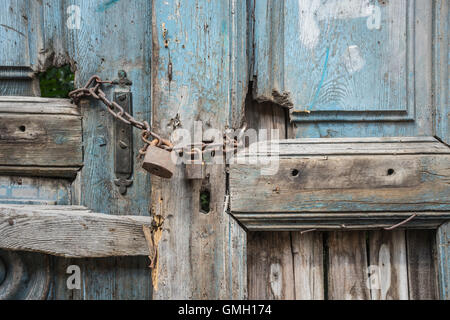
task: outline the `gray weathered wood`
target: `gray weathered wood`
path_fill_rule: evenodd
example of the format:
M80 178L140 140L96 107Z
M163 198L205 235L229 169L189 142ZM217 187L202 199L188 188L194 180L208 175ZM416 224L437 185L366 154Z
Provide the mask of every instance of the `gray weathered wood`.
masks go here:
M320 232L311 232L302 234L301 232L291 232L291 240L293 259L293 265L295 292L295 299L300 300L323 300L325 296L324 285L323 254L323 234Z
M250 228L248 239L248 287L250 299L273 299L276 292L277 297L303 300L324 299L323 247L322 240L323 236L321 232L308 233L294 232L289 233L279 230L269 229L273 232L251 232L257 230ZM281 108L276 108L270 103L259 103L252 101L248 101L246 107L246 120L249 128L269 130L267 139L271 139L271 129L279 129L279 138L284 138L287 130L286 111Z
M295 288L297 283L293 273L295 269L291 247L291 237L289 232L281 232L279 233L272 232L268 233L249 233L249 242L253 245L249 246L248 257L248 263L249 299L259 299L263 300L267 299L274 300L293 300L296 296Z
M237 212L232 214L250 231L289 231L315 229L318 230L359 230L380 229L390 227L407 219L414 214L411 212L356 212L354 213L342 212L338 214L328 213L256 213L241 213ZM401 228L422 229L435 229L449 219L449 212L429 212L418 212L416 216L407 223L401 226Z
M409 300L432 300L438 297L436 265L435 239L436 231L434 230L406 230L408 270L409 292Z
M370 282L371 300L408 300L408 281L407 264L406 241L405 230L395 230L393 231L373 231L369 232L369 272L368 276L372 281Z
M439 285L439 289L440 299L445 300L450 300L450 222L447 222L438 228L436 239L437 253L437 265L438 271Z
M92 75L97 74L103 79L111 80L118 79L118 70L124 70L133 84L130 89L133 95L133 115L139 120L151 121L151 68L152 54L151 17L152 13L151 2L145 0L131 1L63 0L43 0L40 9L42 17L38 34L40 48L39 55L42 70L53 65L71 64L75 72L75 87L82 87ZM133 183L127 191L126 195L121 195L114 183L114 125L115 121L102 105L90 98L80 102L79 108L83 118L83 133L84 163L80 175L76 180L79 185L77 196L73 204L80 204L100 213L119 215L131 214L137 216L149 216L150 177L142 168L136 156L142 145L139 130L133 129ZM125 258L79 259L75 263L81 267L82 283L82 290L69 290L63 285L68 276L61 272L55 274L55 280L58 284L55 296L60 299L151 299L152 291L147 257L129 257ZM81 21L80 28L69 29L66 22L74 14L67 11L71 5L79 6ZM115 90L124 90L116 86L103 85L103 89L108 98L112 101ZM60 270L70 262L62 259L57 259L54 263L62 263Z
M69 100L57 99L49 99L30 97L0 97L0 152L1 156L0 161L0 172L11 174L21 172L21 166L24 173L33 175L74 176L75 172L82 166L82 158L81 117L76 106L71 104Z
M230 173L231 207L233 212L335 212L430 211L450 211L450 186L448 182L450 177L449 167L450 155L344 156L327 156L323 157L299 157L279 160L277 174L265 176L261 169L268 165L248 164L236 164L231 166Z
M133 216L119 216L94 213L86 208L78 206L49 206L15 205L0 204L0 249L40 252L58 256L83 258L90 257L133 256L144 256L149 254L149 249L142 230L142 225L151 225L151 219L147 217Z
M241 78L246 64L241 29L246 23L245 1L211 1L201 0L197 2L185 1L152 1L152 128L165 137L169 137L175 129L180 127L192 133L195 129L195 121L203 121L203 131L213 128L222 132L227 127L240 122L243 101L248 81ZM171 181L152 177L152 213L164 219L162 239L159 244L158 290L154 292L154 299L242 299L246 297L246 233L225 208L226 187L225 165L215 165L206 168L209 178L202 182L210 191L210 213L201 212L199 203L202 181L187 181L183 166L178 166Z
M449 39L448 35L449 29L449 0L436 0L434 7L434 32L436 38L434 42L435 47L434 52L433 70L434 80L433 84L434 92L433 96L436 109L436 134L440 139L450 145L450 119L448 115L450 110L449 99L449 57L448 53L449 49Z
M367 284L368 275L367 271L366 238L366 232L330 232L328 235L328 259L329 263L328 270L328 299L335 300L370 300L370 288Z

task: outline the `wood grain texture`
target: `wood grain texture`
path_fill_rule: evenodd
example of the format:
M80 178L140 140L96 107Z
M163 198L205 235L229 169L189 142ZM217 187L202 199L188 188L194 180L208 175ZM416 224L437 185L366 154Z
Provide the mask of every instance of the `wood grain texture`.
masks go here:
M395 230L393 231L372 231L368 233L369 241L369 249L370 253L369 260L369 271L371 298L373 300L408 300L408 274L407 265L406 236L404 230Z
M41 3L37 2L26 3L14 0L7 0L2 3L4 13L0 15L0 39L2 39L2 45L0 49L0 95L29 96L39 95L39 83L34 73L38 70L39 50L38 46L39 40L39 28L41 21Z
M268 229L272 232L250 232L248 239L248 287L250 299L270 299L274 298L273 284L278 298L305 300L324 299L323 246L322 239L323 235L319 232L302 234L298 232L286 233L281 230ZM249 127L257 130L262 129L268 130L266 139L277 138L281 139L285 138L288 131L285 110L279 107L274 107L272 103L258 103L248 98L246 106L246 121ZM279 129L278 137L271 137L272 129ZM260 230L251 228L250 227L250 231Z
M366 157L362 156L334 157L323 155L326 157L302 157L279 160L278 169L276 175L266 175L261 169L267 165L237 164L230 167L231 208L233 212L330 212L431 211L450 211L449 197L450 193L449 177L450 173L448 166L450 155L386 156Z
M81 87L92 75L97 74L104 79L113 80L118 78L117 74L119 70L124 70L133 84L130 89L133 95L133 114L137 119L151 121L151 95L149 91L151 87L151 22L152 10L150 2L142 0L130 2L126 1L115 1L110 3L95 1L65 1L43 0L41 10L43 17L40 25L42 34L39 44L41 48L41 68L70 63L75 70L75 87ZM138 216L149 216L150 178L136 159L133 164L133 185L129 188L125 196L121 195L114 183L114 138L113 127L114 120L101 104L89 99L83 101L79 105L83 120L84 165L78 180L81 192L73 204L86 206L95 212L119 215L130 214ZM151 299L152 293L148 258L142 257L129 258L81 259L76 262L81 267L83 290L77 291L64 290L63 284L55 295L62 299L109 299L130 298ZM79 5L82 20L79 29L68 29L66 22L69 17L67 10L70 5ZM142 147L139 130L133 130L133 154L138 155L137 151ZM102 87L108 98L112 101L115 85ZM63 283L65 276L62 272L55 275L58 283ZM66 264L65 260L57 259L58 263ZM123 275L130 273L129 278Z
M450 222L447 222L438 228L436 235L437 257L438 265L437 263L439 282L439 295L441 300L450 300Z
M413 212L340 212L339 214L327 213L260 213L257 212L253 213L233 213L233 216L250 231L286 231L307 230L311 229L327 231L340 230L377 230L390 227L404 221L412 216ZM449 219L449 212L429 212L417 212L415 217L407 223L401 226L401 228L416 229L436 229L443 223Z
M291 237L293 258L295 285L295 299L300 300L323 300L325 296L324 284L323 253L323 234L320 232L314 232L302 234L301 232L291 232Z
M433 7L431 2L405 0L386 3L374 3L370 1L334 1L321 3L310 1L281 3L271 0L255 1L254 16L255 65L253 75L255 79L255 99L270 100L282 105L292 104L292 119L297 123L296 137L392 136L399 135L433 135L431 92L433 39L440 37L432 32ZM445 10L441 15L441 21L446 20L447 14ZM440 22L442 31L446 23ZM449 82L444 79L446 88Z
M154 1L152 9L152 127L164 136L169 137L175 129L180 127L192 133L194 129L194 121L202 121L204 130L211 128L222 131L228 126L240 124L245 83L234 82L244 73L245 41L241 38L242 30L236 28L246 25L246 11L239 9L246 5L241 1L202 1ZM183 166L178 166L174 175L170 181L152 177L152 214L161 216L164 220L162 240L159 245L159 289L154 294L154 299L242 299L246 297L246 234L228 213L224 205L226 193L226 182L225 165L216 165L206 168L209 178L203 182L211 189L210 213L201 213L199 200L202 181L186 181Z
M149 255L149 249L142 231L142 225L151 225L151 219L147 217L131 216L117 216L94 213L84 207L72 206L50 206L12 205L0 204L0 231L2 235L0 242L0 248L11 250L31 251L66 257L75 257L79 258L96 257Z
M449 29L449 5L448 1L442 0L436 0L434 8L434 35L435 39L434 46L435 44L433 62L434 80L433 84L434 92L434 103L436 107L436 134L440 139L450 145L450 115L449 102L449 88L450 84L449 79L449 70L448 66L449 62L448 52L449 44L449 39L448 35Z
M55 100L23 97L9 98L3 97L0 101L0 152L2 156L0 166L64 167L81 167L83 162L82 156L81 117L77 113L77 108L67 100ZM45 111L48 107L49 112Z
M4 299L48 299L57 298L62 299L64 295L58 294L54 295L57 287L62 289L57 293L66 292L72 292L67 289L66 281L67 279L66 270L68 266L76 263L58 265L52 261L56 258L41 253L15 252L0 250L0 254L8 267L14 270L8 274L10 279L4 286L1 286L0 293ZM54 206L52 205L68 205L72 200L71 184L68 180L62 179L35 177L7 176L0 176L0 203ZM60 277L56 277L56 269L61 270ZM59 278L61 281L54 281ZM59 283L58 287L55 283Z
M249 243L253 244L249 246L248 257L248 262L249 300L294 300L296 294L295 290L296 280L294 276L294 265L291 244L291 237L289 232L283 232L277 233L272 232L268 233L249 233Z
M406 232L407 246L408 274L409 286L409 300L433 300L438 298L438 291L436 267L436 244L435 242L436 230L427 230L423 231L419 230L409 230Z
M370 300L370 288L367 284L367 269L368 265L367 261L366 232L351 232L332 232L328 233L328 239L327 243L329 256L328 257L329 264L328 269L328 299L333 300Z

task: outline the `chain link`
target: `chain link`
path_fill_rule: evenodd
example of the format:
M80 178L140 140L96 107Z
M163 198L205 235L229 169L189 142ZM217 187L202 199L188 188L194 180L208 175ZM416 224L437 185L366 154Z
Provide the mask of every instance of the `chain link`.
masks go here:
M144 155L148 147L152 142L148 139L152 138L157 141L156 146L169 150L173 149L173 144L156 133L152 131L147 121L139 121L127 112L117 103L108 99L103 91L100 87L103 84L113 84L113 81L104 81L98 76L94 74L88 81L84 87L75 90L69 93L69 97L77 104L82 98L91 97L102 102L106 106L106 110L115 118L127 124L142 130L142 139L145 143L145 146L139 150L140 155Z
M175 148L171 142L163 138L158 134L152 131L150 126L147 121L139 121L127 112L117 103L108 99L102 89L100 88L102 84L113 84L113 81L104 81L97 75L93 75L88 81L84 87L75 90L69 93L69 96L75 104L79 103L80 99L88 97L92 97L97 100L102 102L106 106L106 110L115 118L142 131L141 138L145 144L144 147L139 150L139 155L145 155L148 148L151 145L170 151L184 152L187 149L191 151L187 153L193 154L197 153L200 149L202 153L207 152L206 148L216 148L223 147L223 152L227 152L227 145L231 145L232 149L235 151L240 144L240 141L245 130L245 125L240 131L238 136L232 139L226 134L224 134L224 143L201 143L196 145L194 144Z

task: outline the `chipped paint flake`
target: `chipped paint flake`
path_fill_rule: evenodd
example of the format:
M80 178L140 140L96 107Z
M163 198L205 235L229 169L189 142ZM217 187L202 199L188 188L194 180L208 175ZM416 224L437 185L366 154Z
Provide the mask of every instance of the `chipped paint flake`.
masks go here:
M318 22L336 19L346 20L367 17L367 26L369 30L380 29L381 25L381 10L379 6L370 4L371 0L362 0L358 1L352 0L332 0L324 2L320 0L298 0L299 16L299 34L300 40L305 47L312 49L316 47L320 38L321 33Z
M362 69L365 65L365 59L363 58L359 47L355 45L352 45L348 47L343 56L343 62L347 70L350 74L352 74Z

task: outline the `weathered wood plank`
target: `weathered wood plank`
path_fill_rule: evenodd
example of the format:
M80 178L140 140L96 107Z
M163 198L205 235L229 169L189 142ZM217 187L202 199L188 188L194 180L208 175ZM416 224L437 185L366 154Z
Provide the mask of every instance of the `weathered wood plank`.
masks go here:
M323 255L322 234L318 232L302 234L298 232L287 233L280 230L268 229L273 232L250 232L248 239L248 256L249 298L260 298L269 299L273 297L270 265L271 261L261 264L261 256L274 255L280 258L273 268L282 270L281 277L295 280L291 282L282 282L282 297L287 298L304 300L323 299L324 295ZM271 129L279 129L278 137L282 139L286 136L286 110L280 107L276 108L270 103L258 103L254 101L247 101L246 110L246 120L249 128L268 130L267 139L273 138ZM254 231L257 229L249 229Z
M436 230L406 230L407 248L408 277L409 285L409 300L432 300L437 298L437 276L436 272L435 241Z
M312 232L303 234L300 232L291 232L291 240L293 259L293 265L295 284L295 299L300 300L323 300L325 295L324 288L323 252L323 234L320 232Z
M328 233L328 239L327 243L328 249L328 259L329 263L328 270L328 299L333 300L370 300L370 289L367 285L367 266L368 268L366 249L366 233L361 231L353 232L332 232Z
M294 275L294 267L293 256L291 246L291 237L289 232L283 232L277 233L272 232L268 233L250 233L248 237L249 238L248 257L248 276L249 300L291 300L295 299L296 295L295 289L296 279Z
M2 236L0 240L0 249L31 251L66 257L97 257L149 255L149 249L143 234L142 225L151 225L151 219L147 217L133 216L118 216L93 213L86 208L77 206L40 206L12 205L0 204L0 232Z
M235 212L233 214L239 222L243 224L249 231L290 231L314 229L321 230L358 230L381 229L390 227L399 223L411 217L413 212L357 212L353 213L341 212L339 214L327 213L256 213L243 213ZM416 229L436 229L443 223L449 219L450 212L418 212L414 218L407 223L401 226L401 228Z
M75 178L81 167L48 167L28 166L24 167L16 166L6 166L0 165L0 173L4 175L19 176L47 177L64 178Z
M449 27L449 2L446 0L436 0L434 7L434 25L435 41L433 68L434 79L433 86L434 90L433 101L436 108L436 134L440 139L450 145L450 120L449 116L450 108L448 101L449 101L449 70L448 66L449 62L449 57L448 53L449 49L449 39L448 35Z
M76 105L71 103L69 99L47 98L21 96L0 96L0 113L36 114L45 114L49 115L53 114L60 115L69 115L80 116L80 110Z
M152 51L151 23L152 9L151 2L145 0L133 1L114 1L109 3L92 0L61 1L43 0L41 10L43 17L40 25L43 34L41 42L43 66L57 65L69 63L76 68L75 87L82 87L92 75L97 74L103 79L115 80L119 70L124 70L133 84L130 89L133 95L133 115L139 120L151 121L151 71ZM81 204L95 211L107 214L149 216L150 179L134 156L132 184L125 195L121 195L114 183L115 176L114 169L114 119L101 104L90 98L79 104L83 120L84 165L77 181L81 186L75 204ZM57 296L69 299L113 299L138 296L143 299L151 299L152 289L149 280L148 257L128 257L130 258L82 259L76 261L82 271L82 291L60 290ZM81 19L80 28L67 28L68 8L73 5L79 6ZM133 154L137 155L141 146L140 131L133 129ZM119 87L104 85L103 89L109 99L113 99L114 92ZM58 282L65 281L66 275L57 273ZM130 273L130 278L122 277L122 273ZM135 270L137 265L143 266L142 270ZM66 263L59 259L57 263Z
M42 172L38 168L25 170L31 173L35 171L41 174L47 172L51 175L52 171L49 167L81 167L83 161L82 156L82 145L81 118L76 107L70 104L69 100L58 99L54 100L30 97L1 97L0 102L0 154L2 154L0 165L8 173L15 170L20 166L46 167ZM14 168L5 168L9 166Z
M448 165L450 161L450 155L385 156L324 157L279 159L278 172L274 175L266 175L260 170L264 166L251 164L237 164L230 167L231 208L233 212L358 212L371 211L375 212L386 211L450 211L450 169Z
M195 121L202 121L204 132L210 127L223 132L227 127L240 123L246 83L239 83L244 62L246 48L239 47L246 42L241 38L242 30L236 29L246 24L245 2L239 1L183 1L152 1L152 128L167 138L179 127L194 132ZM202 182L210 191L210 213L201 212L199 200L202 181L186 181L183 166L178 166L172 180L163 180L152 176L152 213L164 219L162 239L159 245L159 279L158 290L154 292L154 299L242 299L246 297L245 264L245 233L229 214L224 206L226 191L225 165L214 165L207 169L210 178Z
M450 154L450 148L434 138L424 137L425 138L406 137L404 138L363 138L358 139L352 138L312 139L275 140L259 142L247 150L242 150L237 157L248 157L265 155L270 156L277 156L285 158L289 158L311 156L323 156L344 155L348 156L357 155L399 155L422 154Z
M371 297L372 300L408 300L408 287L406 241L405 231L401 230L395 230L393 231L373 231L369 232L369 273Z
M447 222L438 228L436 239L437 253L437 259L438 263L437 266L438 270L439 288L440 299L445 300L450 300L450 222Z

